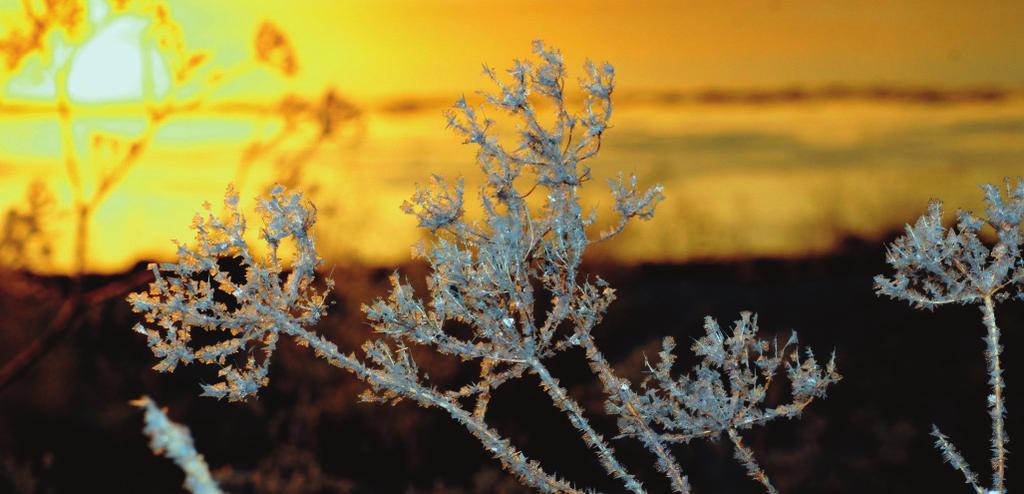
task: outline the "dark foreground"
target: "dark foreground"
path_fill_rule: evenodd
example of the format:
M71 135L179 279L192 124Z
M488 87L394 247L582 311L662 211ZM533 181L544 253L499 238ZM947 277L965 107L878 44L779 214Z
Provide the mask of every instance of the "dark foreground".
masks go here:
M182 492L182 475L170 460L151 455L141 431L142 415L127 402L146 393L168 408L171 417L190 426L198 446L228 492L479 493L523 491L471 437L441 413L403 402L394 407L357 402L363 384L287 341L275 356L270 386L257 401L238 405L199 397L199 383L214 381L210 369L188 368L166 376L149 370L154 361L141 336L128 330L137 319L117 297L91 308L79 320L80 326L23 377L0 391L0 492ZM784 493L968 492L959 473L943 463L927 432L938 423L987 483L989 423L980 313L973 307L956 307L925 313L873 295L871 276L885 271L882 249L852 244L838 254L814 259L626 267L593 264L585 269L608 280L620 295L596 336L620 374L641 380L644 355L655 357L663 336L674 335L683 347L701 334L703 316L712 315L725 325L745 309L759 313L762 335L798 330L802 343L824 354L835 348L843 379L824 401L812 403L800 421L774 422L744 435L777 487ZM525 452L581 486L618 493L622 484L607 478L564 417L553 407L531 377L503 387L493 399L487 419ZM0 364L11 358L52 318L68 281L6 276L0 300ZM321 330L347 351L356 351L368 333L358 306L386 293L388 269L337 269L338 301ZM675 450L696 492L761 493L760 485L746 478L726 442L683 445ZM1009 302L997 313L1004 335L1009 435L1021 434L1021 364L1024 303ZM552 361L553 371L589 411L598 430L614 437L615 425L603 415L601 393L580 355L570 352ZM652 456L631 440L614 440L613 447L652 492L667 492L668 486L652 467ZM420 364L437 382L461 383L458 362L424 358ZM125 277L86 280L87 288L100 286ZM413 281L423 276L422 266L403 268ZM1016 457L1010 456L1009 485L1014 485Z

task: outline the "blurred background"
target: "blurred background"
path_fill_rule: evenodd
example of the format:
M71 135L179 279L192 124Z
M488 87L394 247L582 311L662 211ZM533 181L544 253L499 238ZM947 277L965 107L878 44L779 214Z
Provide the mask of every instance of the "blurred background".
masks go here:
M956 491L962 482L931 448L927 430L936 421L980 471L987 461L987 423L980 323L971 307L924 313L872 296L872 275L885 272L883 245L937 197L951 209L980 207L980 184L1023 174L1024 155L1024 4L1013 2L696 2L399 0L279 2L264 1L0 0L0 305L0 488L18 492L177 492L181 476L168 461L147 454L138 414L125 403L145 392L194 430L200 448L233 492L515 492L515 483L468 436L434 411L355 404L359 384L297 349L285 347L268 394L251 405L218 404L195 397L203 369L156 376L144 342L128 331L135 319L121 299L146 283L145 262L174 260L174 239L188 242L192 218L206 201L217 205L232 182L246 204L276 182L305 191L319 206L318 241L337 282L336 308L322 329L350 351L369 335L358 306L386 293L386 276L397 265L414 279L424 268L409 262L409 248L424 235L398 206L433 174L465 177L470 191L480 182L474 151L446 127L442 112L462 95L474 104L487 86L480 64L505 69L538 38L563 51L572 83L585 60L608 61L616 67L615 114L582 199L607 217L611 201L603 182L621 171L666 188L655 218L592 250L587 271L608 278L621 294L600 333L621 373L637 378L662 336L696 337L704 314L730 322L744 308L759 311L767 334L795 328L814 349L836 348L846 380L798 421L750 432L750 442L783 492ZM511 389L493 419L515 442L583 485L614 491L583 447L529 381ZM723 444L679 448L680 459L698 491L757 492ZM600 398L580 358L555 363L577 396L600 417ZM1024 322L1020 308L1005 312L1010 411L1017 400L1014 323ZM617 445L642 472L651 461L636 445ZM457 363L436 361L430 375L458 379ZM656 493L665 489L653 470L642 474Z

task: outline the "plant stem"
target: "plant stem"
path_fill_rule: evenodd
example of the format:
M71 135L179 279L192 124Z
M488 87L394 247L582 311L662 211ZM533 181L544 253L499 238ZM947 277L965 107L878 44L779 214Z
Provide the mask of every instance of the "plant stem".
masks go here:
M331 342L296 325L289 324L280 329L283 333L304 340L317 355L323 357L332 365L350 371L358 378L374 386L390 390L413 399L426 408L437 407L443 410L475 436L490 453L501 462L504 468L515 475L525 484L542 492L577 494L583 493L567 482L544 471L538 463L527 457L480 418L475 416L438 391L417 381L408 379L398 379L393 375L370 368L352 355L345 355Z
M993 470L993 485L995 492L1005 493L1005 475L1006 451L1005 446L1007 439L1004 427L1005 406L1003 400L1003 391L1004 385L1000 360L1001 347L999 343L1000 331L996 323L993 300L990 296L986 296L982 308L983 322L987 329L986 342L986 358L988 366L989 383L992 387L992 393L988 399L992 424L992 446L993 456L991 461Z
M768 494L777 494L778 492L771 483L764 471L758 464L755 459L752 451L744 445L741 437L735 429L729 428L727 432L736 449L735 456L747 469L750 477L761 483L765 488Z
M580 337L581 343L592 371L597 375L610 399L614 397L619 397L630 412L629 419L639 432L639 438L644 444L658 459L657 464L659 468L668 478L674 491L681 494L689 494L690 490L687 478L659 435L636 413L635 408L640 406L636 403L630 403L634 393L628 389L616 389L616 383L622 382L614 373L610 364L597 347L590 333L585 333Z
M559 408L567 414L571 423L583 436L584 441L591 447L595 448L601 464L611 476L622 479L628 490L636 494L644 494L645 490L636 478L625 470L614 455L613 449L608 446L603 437L592 428L579 406L551 375L543 364L538 359L534 358L528 364L541 380L544 389Z

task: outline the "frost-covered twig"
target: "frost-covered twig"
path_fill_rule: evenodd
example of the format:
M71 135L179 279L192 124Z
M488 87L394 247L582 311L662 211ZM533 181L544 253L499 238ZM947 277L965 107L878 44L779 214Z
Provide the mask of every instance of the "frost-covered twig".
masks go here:
M187 427L171 421L167 416L164 410L160 409L147 395L131 403L136 406L145 410L145 434L150 437L150 448L156 454L162 455L172 459L182 470L186 474L185 487L194 494L223 494L216 481L212 477L203 456L196 451L191 435Z
M596 343L590 332L603 315L608 305L615 299L615 291L598 279L599 288L588 283L584 285L583 290L587 302L585 310L578 311L573 337L583 349L591 369L601 382L607 398L606 407L609 413L620 416L620 428L625 436L629 430L655 457L657 469L667 477L674 492L685 494L690 492L690 485L680 466L669 450L670 442L652 428L641 416L639 410L642 406L640 399L628 381L618 377Z
M735 429L730 428L727 432L730 439L733 443L734 447L734 456L746 469L750 477L763 485L768 494L776 494L777 491L768 478L764 471L758 464L751 450L744 445L741 437Z
M635 395L624 385L621 396L632 396L629 402L609 400L609 409L620 416L619 424L623 435L637 437L648 445L647 430L660 430L655 437L659 444L684 442L703 437L716 438L726 433L735 445L735 454L754 479L758 481L772 494L775 490L764 472L757 464L752 451L743 444L738 432L780 417L791 418L798 416L811 401L825 396L827 388L842 378L836 370L834 355L822 368L809 349L805 351L805 358L801 360L794 333L781 348L777 342L757 339L757 320L755 315L745 311L735 323L731 334L724 333L715 320L709 317L705 321L705 336L695 341L692 351L702 359L691 374L674 378L671 371L676 361L674 338L665 338L657 365L648 364L650 375L641 385L644 394ZM790 403L767 409L760 408L767 395L767 391L779 369L784 369L790 381L792 398Z
M985 489L979 486L977 475L970 467L961 454L945 435L933 424L931 434L935 439L935 446L942 453L945 460L953 467L962 472L965 478L965 483L970 484L973 489L979 494L985 494Z
M1005 429L1005 383L1002 376L1000 334L995 315L995 304L1011 298L1010 290L1016 290L1015 298L1024 299L1024 260L1021 249L1024 244L1021 227L1024 216L1024 180L1017 179L1016 185L1006 178L1002 192L998 186L987 184L983 186L987 205L985 218L961 210L957 227L946 229L942 224L942 205L938 200L931 203L927 214L923 216L889 247L886 259L896 272L891 279L880 275L875 278L877 293L894 299L907 301L917 308L930 310L939 305L952 303L978 305L982 313L982 321L987 330L985 354L991 392L988 398L989 413L992 421L991 462L993 476L991 492L1005 494L1006 444L1008 440ZM977 489L966 463L944 436L939 435L937 445L947 459L967 476L969 482ZM981 232L988 226L996 235L996 242L991 248L981 241Z

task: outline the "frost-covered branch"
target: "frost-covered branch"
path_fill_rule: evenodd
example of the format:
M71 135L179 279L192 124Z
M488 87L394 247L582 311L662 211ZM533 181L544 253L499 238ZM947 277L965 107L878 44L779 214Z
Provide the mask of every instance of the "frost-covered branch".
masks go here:
M735 429L728 429L728 435L734 446L734 456L745 468L752 479L756 480L763 485L768 494L776 494L777 490L771 483L764 471L758 464L751 450L744 445L741 437Z
M325 280L326 288L317 290L313 282L321 260L316 251L311 230L316 218L316 209L305 203L301 195L277 187L258 207L264 226L259 234L270 252L262 257L253 253L244 237L246 223L238 208L238 195L229 187L224 200L226 219L210 213L204 218L198 214L192 223L197 237L193 246L178 244L178 263L149 265L155 279L147 291L132 294L128 299L134 311L144 314L146 324L136 324L134 330L147 337L147 344L161 361L153 368L161 372L173 371L180 364L196 362L218 366L221 382L203 386L203 395L238 401L253 395L267 383L270 362L279 337L290 328L310 327L318 322L327 309L323 301L334 282ZM194 330L225 334L226 338L216 343L195 348L190 345ZM288 273L278 251L283 241L289 241L295 249ZM219 261L237 259L243 272L241 281ZM263 354L260 360L252 354L257 348Z
M943 455L945 461L958 470L965 476L965 483L970 484L977 494L985 494L985 489L979 486L977 475L970 467L961 454L945 435L933 424L931 434L935 439L935 446Z
M770 492L775 492L765 473L758 467L751 451L743 445L738 432L780 417L796 418L812 400L825 397L827 388L842 379L836 370L834 356L823 366L819 365L810 349L804 350L805 358L801 359L795 332L781 348L777 342L757 339L757 317L745 311L734 325L731 335L724 333L715 320L709 317L705 321L705 336L695 341L691 350L702 359L691 374L674 377L671 372L676 360L674 339L669 337L664 340L657 365L647 364L650 374L641 386L645 393L634 395L624 384L621 396L628 396L629 402L621 398L609 400L609 409L620 416L619 424L623 435L640 438L650 448L652 439L658 444L686 442L696 438L715 438L727 433L736 448L736 456L748 470ZM772 408L762 408L769 387L779 370L784 370L790 382L791 402ZM646 438L650 430L659 431L653 438Z
M1024 217L1024 180L1017 179L1016 185L1006 178L1003 188L988 184L982 186L987 204L985 218L961 210L958 224L950 229L942 226L942 203L934 200L929 206L928 213L920 218L915 225L906 227L906 234L896 239L889 247L886 259L896 273L890 278L880 275L875 278L877 293L894 299L907 301L917 308L932 310L937 305L953 303L978 305L982 313L982 321L987 330L985 354L991 389L988 404L992 425L991 441L993 478L991 492L1005 493L1006 444L1009 440L1005 430L1005 383L1002 377L1000 331L996 323L995 304L1014 298L1024 300L1024 258L1021 250L1024 245L1021 228ZM964 474L977 491L976 477L950 442L936 430L937 445L947 460ZM982 241L982 232L987 229L994 231L996 242L990 247Z
M144 433L150 437L150 448L156 454L162 455L172 459L182 470L186 474L185 487L194 494L223 494L218 485L211 475L208 467L202 455L198 453L194 446L192 437L187 427L171 421L167 416L164 410L160 409L147 395L131 403L136 406L145 410L145 424Z
M634 435L656 458L655 467L667 477L674 492L685 494L690 492L689 481L669 449L670 442L652 428L648 422L644 420L638 411L642 406L640 399L628 381L618 377L596 343L590 332L597 324L615 297L615 291L598 277L595 285L586 282L580 289L582 306L573 312L576 316L573 339L583 348L590 368L600 381L607 397L606 408L610 414L619 416L619 426L623 436Z

